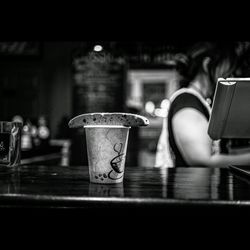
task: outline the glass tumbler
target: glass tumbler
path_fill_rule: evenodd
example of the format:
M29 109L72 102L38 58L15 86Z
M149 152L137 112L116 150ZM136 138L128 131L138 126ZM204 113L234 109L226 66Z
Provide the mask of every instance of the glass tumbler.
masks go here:
M0 172L4 172L13 169L19 165L21 160L21 139L22 127L22 123L18 122L2 121L0 121Z

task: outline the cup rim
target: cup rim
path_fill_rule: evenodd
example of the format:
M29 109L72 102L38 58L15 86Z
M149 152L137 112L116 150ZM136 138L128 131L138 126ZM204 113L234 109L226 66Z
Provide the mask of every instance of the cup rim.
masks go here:
M130 129L131 127L120 125L85 125L84 128L125 128Z

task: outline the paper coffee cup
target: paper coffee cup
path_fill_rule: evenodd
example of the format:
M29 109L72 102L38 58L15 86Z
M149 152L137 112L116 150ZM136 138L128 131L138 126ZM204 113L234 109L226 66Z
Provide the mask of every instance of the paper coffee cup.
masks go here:
M123 182L125 164L127 147L129 132L130 127L110 125L91 125L89 126L85 126L86 136L87 151L88 157L89 170L90 182L95 183L102 183L106 184L119 183Z

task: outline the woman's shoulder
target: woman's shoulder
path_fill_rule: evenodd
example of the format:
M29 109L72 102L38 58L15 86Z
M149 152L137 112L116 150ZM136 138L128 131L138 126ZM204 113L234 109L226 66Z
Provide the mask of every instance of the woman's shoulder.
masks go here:
M190 102L193 103L193 102L197 103L203 102L202 99L203 98L199 96L199 94L194 91L190 90L192 89L183 88L178 90L170 97L170 102L171 106L179 104L180 105L186 105Z
M192 89L188 88L182 88L174 92L170 98L170 102L174 102L175 99L178 98L185 96L198 98L199 100L204 101L204 98L196 91Z
M210 108L208 104L204 99L197 91L191 89L185 88L183 88L178 90L171 96L170 101L170 107L173 111L173 113L175 113L181 109L187 107L193 108L198 110L206 114L207 118L209 116L210 112Z

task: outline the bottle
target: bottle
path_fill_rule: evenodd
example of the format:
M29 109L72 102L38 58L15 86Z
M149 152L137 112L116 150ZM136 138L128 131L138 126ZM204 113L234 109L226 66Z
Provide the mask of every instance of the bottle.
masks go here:
M35 124L31 124L31 134L33 147L35 148L39 147L40 143L40 140L38 136L38 129Z
M37 134L40 141L40 146L43 147L48 146L49 143L50 133L49 129L47 125L47 121L45 117L44 116L40 116L38 120L38 127Z
M22 132L21 143L21 148L23 151L27 151L32 149L32 145L31 128L31 124L29 120L27 120L23 126Z

